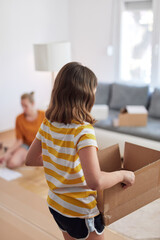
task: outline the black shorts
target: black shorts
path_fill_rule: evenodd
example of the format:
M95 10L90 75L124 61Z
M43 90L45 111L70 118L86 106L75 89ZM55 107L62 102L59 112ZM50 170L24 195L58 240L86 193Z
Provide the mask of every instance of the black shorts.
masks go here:
M61 214L49 207L49 209L55 220L57 224L60 229L61 230L68 233L70 236L76 239L84 239L88 238L89 234L94 231L99 235L103 233L105 227L103 221L103 219L101 213L98 215L92 218L84 218L71 217L67 217Z

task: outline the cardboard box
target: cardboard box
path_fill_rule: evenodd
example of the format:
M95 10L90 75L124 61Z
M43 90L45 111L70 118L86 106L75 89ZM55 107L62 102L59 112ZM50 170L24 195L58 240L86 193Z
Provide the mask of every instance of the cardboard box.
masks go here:
M102 212L105 224L108 225L125 216L140 208L145 205L159 198L160 196L160 151L158 151L133 144L126 142L125 145L123 162L120 156L119 148L118 144L102 150L98 151L98 156L100 164L101 170L108 172L114 171L122 169L134 171L135 175L135 183L130 187L123 189L121 182L112 187L103 191L98 192L97 200L99 209Z
M116 126L145 126L147 125L148 113L145 107L143 106L133 106L129 105L125 107L127 108L121 109L120 114L119 113L118 119L114 119L113 121L113 125Z

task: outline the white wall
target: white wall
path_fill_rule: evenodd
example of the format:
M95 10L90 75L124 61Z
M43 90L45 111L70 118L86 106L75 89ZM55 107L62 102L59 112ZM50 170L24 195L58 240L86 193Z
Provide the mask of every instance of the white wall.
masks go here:
M72 59L81 62L91 68L96 74L99 81L105 81L109 82L114 81L113 68L113 57L107 56L107 47L111 41L112 22L111 21L111 10L112 0L24 0L0 0L0 88L0 131L2 131L14 128L15 118L22 110L20 103L20 96L25 92L35 91L36 102L38 108L42 108L48 104L50 98L51 84L51 73L47 72L40 72L34 70L33 43L45 43L53 41L70 40L72 45Z
M51 87L51 74L47 72L39 72L35 71L34 67L33 44L36 43L46 43L52 41L69 40L68 21L68 1L66 0L0 0L0 131L6 130L14 128L15 118L22 110L20 103L20 96L25 92L32 91L36 92L35 98L36 96L37 107L40 108L49 102Z
M113 0L69 0L69 22L70 38L72 45L73 52L72 55L74 60L79 61L88 66L95 72L99 80L99 81L103 81L110 82L114 81L113 68L113 57L107 56L107 47L110 43L112 41L111 37L112 27L111 17L112 9L112 4Z

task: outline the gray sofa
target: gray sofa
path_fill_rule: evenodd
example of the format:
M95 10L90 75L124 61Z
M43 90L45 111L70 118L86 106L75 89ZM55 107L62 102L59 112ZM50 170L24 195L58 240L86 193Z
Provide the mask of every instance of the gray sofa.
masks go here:
M143 86L136 86L119 83L110 84L99 82L97 88L96 94L95 105L100 104L105 104L109 106L109 117L105 120L100 120L96 122L95 127L98 128L104 129L115 132L122 133L139 137L154 140L160 142L160 89L156 88L152 90L147 85ZM143 105L147 108L148 112L148 121L147 126L141 127L114 127L112 123L113 119L117 117L121 108L125 107L127 105Z

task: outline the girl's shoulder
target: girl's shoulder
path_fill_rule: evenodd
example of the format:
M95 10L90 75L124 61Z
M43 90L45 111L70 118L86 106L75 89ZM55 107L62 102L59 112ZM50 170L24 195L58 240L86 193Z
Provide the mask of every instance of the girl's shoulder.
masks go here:
M50 123L48 119L44 116L42 121L41 122L41 128L43 128L45 126L49 126Z
M91 131L94 129L92 125L88 122L85 122L81 123L74 120L71 121L71 123L65 124L66 123L61 123L54 121L52 122L45 117L42 123L43 123L43 126L47 126L51 128L52 130L52 128L60 131L61 129L64 133L65 131L67 134L69 129L69 133L76 135L81 132L86 131L92 130Z
M94 134L95 136L94 129L93 125L87 122L85 122L82 124L77 125L77 126L74 132L76 133L74 134L75 136L76 137L80 136L84 134Z
M89 122L85 121L82 122L84 123L81 123L75 120L72 120L71 122L72 124L76 124L78 128L79 127L88 126L92 126Z

